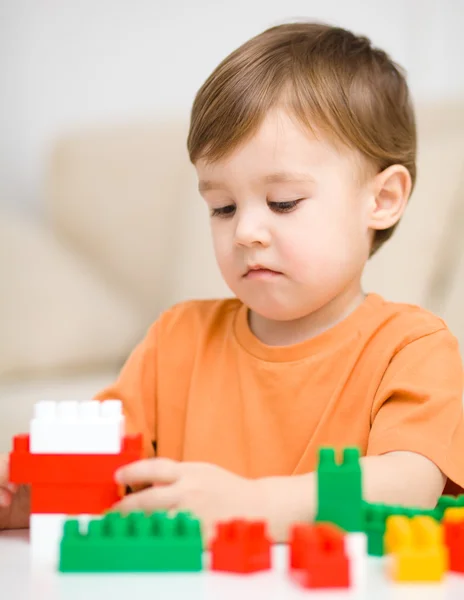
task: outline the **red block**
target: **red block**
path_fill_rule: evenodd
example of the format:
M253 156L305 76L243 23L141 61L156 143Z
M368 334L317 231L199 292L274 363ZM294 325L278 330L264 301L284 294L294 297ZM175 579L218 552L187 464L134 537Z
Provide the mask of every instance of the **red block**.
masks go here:
M345 551L343 531L334 525L327 523L319 523L312 525L298 524L292 528L290 543L290 556L289 567L292 575L304 588L344 588L349 587L349 561Z
M9 478L11 483L24 484L53 484L57 485L80 484L114 484L114 474L116 470L124 465L140 459L142 455L142 435L124 436L121 453L117 454L74 455L62 454L51 455L47 454L30 454L29 449L29 435L25 435L15 436L13 440L13 450L10 454Z
M458 573L464 573L464 521L447 521L446 518L443 522L445 543L448 549L449 555L449 570Z
M74 485L64 485L34 484L31 489L31 513L38 514L48 514L63 513L72 515L83 514L100 514L111 508L114 504L120 500L121 494L121 487L115 484L97 485L78 484Z
M271 542L267 535L265 521L248 522L244 520L233 520L229 522L218 523L216 536L211 545L211 569L217 571L223 571L239 573L250 573L270 569L271 565Z
M31 484L31 512L38 514L64 513L69 514L99 514L111 508L121 497L122 488L114 480L114 474L118 468L140 459L142 455L142 435L124 436L121 453L117 454L76 455L58 454L54 455L34 454L29 453L29 435L15 436L13 443L13 450L10 454L9 477L10 482L20 484Z

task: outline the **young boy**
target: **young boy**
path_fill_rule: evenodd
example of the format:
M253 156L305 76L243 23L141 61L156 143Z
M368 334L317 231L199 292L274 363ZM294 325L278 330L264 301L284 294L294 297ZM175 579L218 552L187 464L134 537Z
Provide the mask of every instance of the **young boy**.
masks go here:
M122 399L130 431L143 433L146 459L120 470L116 479L139 490L123 498L118 509L188 509L201 517L209 534L215 521L236 516L266 519L276 540L286 540L289 524L315 516L315 470L319 446L357 446L361 449L365 497L371 501L433 507L444 489L449 493L464 485L464 437L462 395L462 366L457 342L441 319L416 306L391 303L374 294L364 295L360 280L367 260L391 235L403 213L415 181L416 131L407 85L401 71L382 50L374 49L367 39L338 28L308 22L275 26L245 43L222 62L198 91L192 110L188 149L199 178L199 189L209 208L215 253L221 272L236 299L182 302L161 315L128 360L115 384L97 397ZM17 495L3 483L4 526L24 525L27 514L27 492ZM6 457L1 476L6 482Z

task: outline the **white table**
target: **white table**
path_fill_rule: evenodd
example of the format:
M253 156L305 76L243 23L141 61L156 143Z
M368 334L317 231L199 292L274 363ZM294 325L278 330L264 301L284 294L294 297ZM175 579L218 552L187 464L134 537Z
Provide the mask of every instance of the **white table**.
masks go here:
M205 571L193 574L155 574L75 575L57 573L50 567L32 564L29 559L28 531L0 532L0 598L7 600L171 600L181 599L192 600L261 600L310 598L328 600L464 600L464 576L448 574L444 583L427 585L403 584L391 584L386 577L384 559L368 558L366 562L365 586L347 591L315 591L299 588L287 575L287 547L283 545L273 547L273 571L244 576Z

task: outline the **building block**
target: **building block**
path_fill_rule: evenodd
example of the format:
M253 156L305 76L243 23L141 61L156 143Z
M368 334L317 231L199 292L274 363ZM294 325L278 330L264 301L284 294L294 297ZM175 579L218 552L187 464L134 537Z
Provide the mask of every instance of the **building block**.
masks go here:
M437 582L442 580L448 567L448 551L444 544L443 526L430 516L417 516L410 519L401 515L388 517L385 536L385 551L392 554L392 559L389 565L389 575L395 582Z
M436 518L442 522L445 512L449 508L460 508L464 507L464 495L454 496L446 495L442 495L439 499L436 508L434 509L436 514Z
M36 484L31 487L31 512L38 514L53 514L60 511L69 515L90 514L98 515L110 509L115 503L119 501L124 494L124 488L115 484L98 485L92 484L58 485Z
M99 454L92 455L48 454L31 454L30 449L30 435L24 434L13 437L13 450L10 454L9 465L9 478L12 483L23 484L60 484L64 485L80 483L91 484L107 484L114 483L114 474L116 470L126 464L139 460L142 456L142 438L141 434L124 436L120 453L111 455Z
M30 532L29 536L30 542L30 549L29 554L32 563L37 564L50 566L55 569L58 566L60 542L63 534L63 527L65 522L69 517L65 514L31 514L30 519ZM96 515L79 515L80 521L85 524L91 518L96 518Z
M384 555L384 538L386 527L386 521L388 517L397 515L411 518L415 516L428 516L438 520L439 514L436 510L423 509L412 507L406 507L398 505L390 505L378 503L369 503L365 502L363 507L364 517L364 530L367 535L368 542L367 547L368 555L380 557Z
M349 561L345 549L344 532L336 526L330 523L318 523L313 525L305 524L295 524L291 530L290 543L289 571L292 577L301 585L306 588L346 588L350 586L350 574Z
M113 480L116 469L142 458L142 435L124 436L121 454L109 455L47 455L31 454L29 450L29 435L20 435L13 439L13 450L10 454L10 468L9 481L18 484L31 484L31 513L58 514L62 513L73 514L98 514L112 507L121 497L122 488Z
M452 507L445 510L444 515L443 523L445 543L448 549L449 557L449 570L453 572L464 574L464 507Z
M30 425L30 452L36 454L118 454L121 450L121 443L124 432L124 420L121 400L108 400L103 402L95 401L87 401L83 402L67 401L58 402L44 401L36 403L34 407L34 415Z
M90 520L87 531L83 532L80 528L78 520L67 520L64 526L64 531L60 546L60 554L59 571L64 572L147 572L200 571L202 567L202 542L200 524L198 520L187 513L178 513L172 517L163 512L157 512L150 515L134 512L126 516L114 512L106 514L102 519Z
M308 539L311 535L312 529L315 526L303 523L297 523L292 526L290 534L289 545L289 568L291 571L305 569L308 550Z
M367 537L367 551L369 556L375 556L380 557L384 555L384 537L386 525L387 513L387 507L384 505L367 505L364 512L365 526L365 530Z
M266 525L264 521L249 522L237 519L229 522L217 523L216 535L211 544L211 569L215 571L224 571L245 574L270 569L271 565L271 542L266 531Z
M366 567L367 551L367 537L365 533L361 532L354 532L352 533L348 533L344 536L345 548L349 563L350 583L352 587L359 588L367 582L367 571Z
M362 495L362 476L359 458L360 454L358 448L345 448L343 452L343 459L340 465L335 462L335 450L331 448L320 448L317 472L317 515L315 521L320 522L332 522L348 532L362 532L364 528L364 513Z

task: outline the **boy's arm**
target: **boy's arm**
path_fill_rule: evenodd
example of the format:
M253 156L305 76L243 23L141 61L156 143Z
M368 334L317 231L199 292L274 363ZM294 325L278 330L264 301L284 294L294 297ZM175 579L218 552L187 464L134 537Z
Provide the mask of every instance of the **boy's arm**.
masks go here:
M377 456L370 456L361 458L363 477L363 496L366 501L427 508L434 508L441 494L447 478L432 461L417 453L402 451L396 451ZM296 522L308 522L314 519L317 508L317 485L315 472L303 475L263 478L256 481L260 495L266 499L267 504L264 511L268 518L270 532L276 541L282 542L287 541L291 525Z

